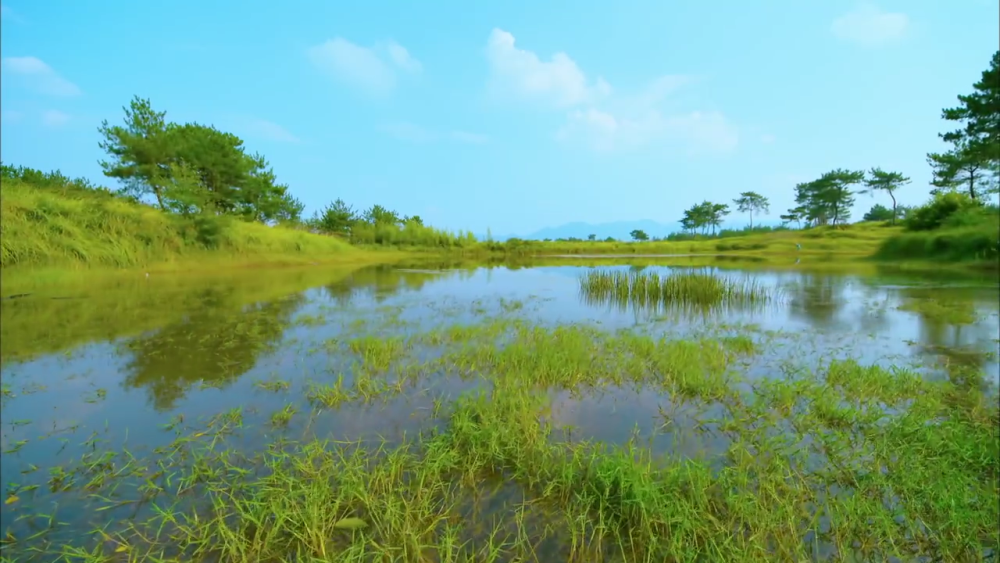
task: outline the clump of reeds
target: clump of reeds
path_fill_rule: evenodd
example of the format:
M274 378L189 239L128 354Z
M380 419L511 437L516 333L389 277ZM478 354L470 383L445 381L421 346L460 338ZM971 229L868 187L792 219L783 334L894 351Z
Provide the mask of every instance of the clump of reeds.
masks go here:
M722 307L746 307L768 303L774 298L773 291L750 278L737 280L696 272L675 273L663 275L653 272L630 272L606 270L592 270L580 278L581 292L588 302L605 302L647 308L679 307L683 308L710 309Z

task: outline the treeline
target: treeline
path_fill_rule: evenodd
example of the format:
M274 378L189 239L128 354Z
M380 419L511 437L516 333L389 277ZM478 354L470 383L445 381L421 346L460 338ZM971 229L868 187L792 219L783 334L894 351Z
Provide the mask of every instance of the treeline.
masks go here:
M374 245L455 248L470 248L478 242L471 232L452 233L426 226L420 216L405 216L380 205L374 205L360 213L341 199L337 199L303 223L314 232L342 237L357 245Z
M181 124L167 121L166 112L154 110L149 100L136 96L124 110L124 123L111 126L106 119L99 128L101 139L99 145L107 155L100 163L104 175L119 181L121 188L114 190L96 186L84 178L71 179L58 172L45 173L25 167L2 166L4 179L17 179L35 188L50 190L57 189L68 195L92 195L117 198L154 206L166 213L192 219L199 224L213 224L215 228L223 228L220 219L228 218L311 231L315 233L338 236L354 244L441 247L466 247L476 242L471 233L453 233L426 226L418 216L408 217L377 204L363 212L357 212L339 199L307 220L302 217L304 206L277 177L264 156L249 152L239 137L211 126L197 123Z
M942 109L942 119L960 125L957 129L939 135L952 146L946 152L927 154L927 161L933 172L931 195L935 198L954 193L963 194L970 202L959 204L954 196L940 202L934 199L924 207L940 211L924 211L922 216L939 216L942 210L967 207L985 203L989 196L1000 193L1000 50L993 55L989 68L974 85L972 94L958 96L959 107ZM886 171L877 167L867 172L841 169L832 170L812 181L795 185L795 206L780 216L783 226L794 224L798 227L837 226L849 220L856 194L888 195L892 207L876 204L862 219L866 221L886 221L894 225L896 220L909 216L913 210L898 205L895 192L912 181L899 172ZM716 230L731 211L729 204L705 201L685 210L680 221L683 231L672 238L691 238L695 235L716 235ZM754 233L753 218L769 212L770 204L766 196L747 190L732 201L737 210L749 215L749 231ZM649 240L648 235L639 229L629 234L635 241ZM927 224L923 219L915 218L911 226ZM970 217L982 215L963 211L962 216Z

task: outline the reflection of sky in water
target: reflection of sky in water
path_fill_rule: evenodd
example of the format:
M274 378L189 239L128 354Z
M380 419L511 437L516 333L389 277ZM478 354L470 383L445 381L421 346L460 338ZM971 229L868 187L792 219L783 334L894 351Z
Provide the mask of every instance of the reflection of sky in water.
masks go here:
M70 356L52 355L2 367L3 384L18 396L3 403L1 443L5 451L21 440L29 440L18 453L0 458L5 481L33 462L44 467L65 446L65 456L79 457L82 441L93 432L143 451L169 442L173 437L159 426L181 413L189 423L234 407L244 407L246 423L267 435L282 431L294 438L309 434L335 439L393 437L428 423L434 398L451 399L474 385L447 376L433 376L402 396L360 408L321 411L312 417L302 395L308 382L331 384L341 372L349 383L351 366L323 349L332 340L358 336L350 321L368 316L399 319L403 325L383 326L371 321L360 333L382 335L457 323L470 323L496 317L516 299L525 303L515 314L541 323L597 323L609 329L635 327L658 334L701 333L720 322L755 325L760 331L781 331L788 336L769 343L761 356L748 362L746 369L751 376L780 376L780 363L787 360L809 365L835 357L890 364L923 361L936 354L955 359L965 350L997 350L998 325L996 287L919 289L898 284L886 287L861 277L787 272L751 273L759 283L781 290L779 301L758 311L734 312L709 319L586 306L580 301L578 277L588 270L579 266L509 270L501 268L441 273L437 278L423 273L419 281L402 279L394 293L390 277L379 289L339 287L309 289L296 301L258 314L277 320L274 346L251 356L245 372L232 374L220 388L201 388L199 381L217 378L215 373L187 374L185 392L156 411L149 386L127 387L130 353L116 343L94 343L77 348ZM593 439L621 443L638 424L640 443L646 439L655 450L692 455L725 447L723 442L691 430L712 413L692 411L656 395L625 389L609 389L600 393L571 398L565 393L553 394L552 421L582 427L572 439ZM917 312L898 310L901 305L929 295L972 303L980 319L972 325L953 327ZM291 401L300 409L289 429L281 431L268 426L269 416ZM279 377L293 382L286 392L264 391L255 382ZM211 328L220 332L241 319L238 313ZM995 360L980 360L994 380L999 376ZM225 363L187 361L176 365L212 368ZM669 409L672 425L654 432L664 424L662 409ZM224 354L210 346L187 354ZM728 269L718 274L738 278L748 274ZM96 397L98 388L107 391L103 400ZM76 423L81 427L73 433L64 430ZM312 316L316 323L297 322ZM32 421L15 427L13 421Z

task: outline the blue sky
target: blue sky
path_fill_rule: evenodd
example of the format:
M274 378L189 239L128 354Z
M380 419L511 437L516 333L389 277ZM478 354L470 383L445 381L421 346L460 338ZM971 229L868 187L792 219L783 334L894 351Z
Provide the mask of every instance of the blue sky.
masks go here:
M793 186L834 168L901 170L914 180L899 196L905 204L924 200L930 175L924 154L942 148L940 111L972 88L1000 43L996 0L818 1L650 1L364 2L274 1L145 3L114 0L3 0L0 40L0 155L5 163L52 169L110 184L100 173L97 128L103 118L117 124L132 95L147 97L172 120L210 123L243 136L250 150L262 152L311 213L339 196L359 208L378 203L446 228L519 234L572 221L603 222L644 219L673 223L685 208L704 199L728 202L740 191L755 190L772 199L772 219L792 205ZM858 196L857 216L873 203L869 196Z

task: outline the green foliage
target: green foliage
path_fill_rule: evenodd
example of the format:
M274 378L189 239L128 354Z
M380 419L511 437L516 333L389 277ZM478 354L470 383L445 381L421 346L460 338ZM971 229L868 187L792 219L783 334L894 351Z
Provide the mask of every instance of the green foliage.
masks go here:
M959 107L942 109L942 118L959 124L961 128L939 135L944 140L952 144L952 149L943 153L932 153L927 156L928 163L932 166L934 174L933 184L936 192L964 189L973 200L1000 191L1000 50L992 56L989 68L983 72L980 80L973 85L974 93L967 95L958 95Z
M892 201L892 209L889 213L889 219L894 225L897 215L897 203L894 192L906 184L910 183L911 179L897 172L887 172L877 167L870 170L867 178L864 179L864 184L868 193L873 194L877 191L882 191L888 194ZM885 219L864 219L867 220L887 220Z
M938 229L946 225L950 218L958 214L976 213L984 207L970 196L963 193L954 192L936 193L928 203L913 210L905 220L905 228L909 231L925 231Z
M738 211L749 213L750 221L750 228L753 229L753 216L754 212L758 212L769 213L769 200L764 196L752 191L741 192L741 195L733 201L737 206Z
M635 241L649 241L649 235L643 231L639 229L635 229L630 232L631 238Z
M149 100L135 97L125 110L124 126L111 126L105 120L99 129L103 139L99 146L108 154L108 160L100 162L105 174L122 182L122 191L136 198L153 196L161 209L188 215L199 213L236 216L248 221L263 222L296 222L304 209L301 203L288 193L288 186L278 183L264 156L246 153L242 140L235 135L198 123L179 124L166 122L166 113L153 110Z
M453 233L426 226L420 216L404 216L381 205L374 205L362 213L358 213L342 199L338 198L306 222L306 226L319 233L343 237L356 245L371 245L397 247L419 247L444 249L455 248L471 248L478 242L470 232Z
M52 193L74 196L82 196L94 198L113 198L131 201L135 201L133 199L103 187L94 186L90 181L85 178L70 179L57 170L52 172L46 172L22 166L13 166L0 163L0 180L5 186L14 182L22 182L30 185L37 189Z
M875 204L869 211L864 214L863 219L865 221L882 221L886 222L894 220L895 216L894 211L880 204Z
M995 214L992 219L975 226L950 229L946 228L928 231L909 232L891 237L884 241L874 256L879 259L914 260L971 261L973 260L995 261L999 258L998 249L1000 245L1000 222Z
M310 225L319 231L326 234L349 235L353 225L358 219L357 215L353 208L341 199L339 198L326 207L311 220Z
M790 230L784 226L776 226L758 225L751 228L749 226L738 229L722 229L713 234L709 234L703 235L690 232L675 232L663 237L663 241L692 241L712 239L720 239L742 237Z
M974 151L979 151L986 161L992 163L995 167L1000 157L1000 49L992 57L989 68L983 72L980 80L973 85L974 93L967 95L958 95L960 106L942 110L943 119L962 123L962 128L940 135L945 141L958 144L963 143Z
M683 229L691 233L700 230L702 234L711 226L713 236L725 216L730 212L728 205L713 203L706 200L693 206L684 212L684 216L680 221ZM762 202L756 201L757 206ZM766 200L762 203L767 206Z
M74 266L118 268L161 264L186 259L210 259L214 263L230 258L236 261L295 261L297 257L310 260L349 253L351 248L341 241L279 226L272 227L238 220L230 216L198 212L183 214L166 213L105 189L64 182L59 173L45 174L27 169L4 166L3 171L3 196L0 200L0 267L59 267ZM169 188L180 190L180 183Z
M801 228L802 221L806 219L806 212L805 207L801 206L795 208L789 209L787 213L779 216L784 226L794 222L797 227Z
M864 172L836 169L822 175L819 179L805 183L801 183L796 186L796 199L797 207L789 211L789 216L794 214L798 217L805 220L814 226L829 224L835 226L850 217L850 209L854 202L854 193L850 187L860 183L864 180Z
M942 193L950 191L963 190L974 200L989 194L997 193L997 175L994 163L992 170L983 145L972 145L960 140L952 150L942 153L928 153L927 162L932 168L933 175L932 184L934 188L931 193Z

